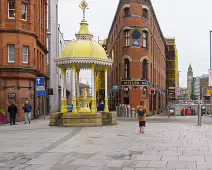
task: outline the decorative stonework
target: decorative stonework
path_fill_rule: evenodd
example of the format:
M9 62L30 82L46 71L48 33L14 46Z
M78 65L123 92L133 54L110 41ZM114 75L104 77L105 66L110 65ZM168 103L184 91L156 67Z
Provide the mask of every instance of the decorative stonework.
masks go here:
M146 59L149 63L149 59L148 56L142 56L140 60L140 62L144 62L142 61Z
M122 63L124 63L124 60L127 59L131 62L133 61L131 57L127 55L124 55L122 59Z

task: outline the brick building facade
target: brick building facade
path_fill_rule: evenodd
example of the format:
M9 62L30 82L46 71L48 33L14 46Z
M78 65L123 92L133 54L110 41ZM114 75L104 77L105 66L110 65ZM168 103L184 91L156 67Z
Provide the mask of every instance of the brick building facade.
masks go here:
M39 110L43 110L42 101L41 97L35 100L35 77L43 77L47 78L47 49L46 45L47 17L47 0L30 0L32 1L24 0L0 0L0 108L7 108L9 104L13 101L15 101L19 109L17 117L19 121L24 119L24 115L22 107L27 99L33 106L33 111L32 115L36 114L35 113L35 106L37 106Z
M110 109L114 109L116 104L130 104L131 107L135 107L143 100L148 109L149 112L158 113L166 107L166 62L165 47L166 43L158 22L152 5L150 0L120 0L118 6L109 34L107 42L107 48L108 54L114 61L113 65L110 69L109 74L109 81ZM115 85L119 86L119 91L114 93L113 88L114 84Z

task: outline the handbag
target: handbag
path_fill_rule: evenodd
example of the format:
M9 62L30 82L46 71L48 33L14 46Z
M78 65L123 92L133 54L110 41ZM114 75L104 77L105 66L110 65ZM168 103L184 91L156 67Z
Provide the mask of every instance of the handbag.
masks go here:
M138 114L140 115L138 116L144 116L145 112L144 110L140 110Z

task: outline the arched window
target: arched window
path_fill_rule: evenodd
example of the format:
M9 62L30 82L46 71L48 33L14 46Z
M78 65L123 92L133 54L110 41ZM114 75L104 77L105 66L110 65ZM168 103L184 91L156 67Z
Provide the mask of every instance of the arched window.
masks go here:
M146 48L148 47L148 32L147 31L143 31L143 47Z
M124 70L125 78L130 78L130 63L129 59L125 59L124 62Z
M147 59L144 59L143 62L143 79L148 79L148 63Z
M143 9L143 17L148 19L148 10L144 8Z

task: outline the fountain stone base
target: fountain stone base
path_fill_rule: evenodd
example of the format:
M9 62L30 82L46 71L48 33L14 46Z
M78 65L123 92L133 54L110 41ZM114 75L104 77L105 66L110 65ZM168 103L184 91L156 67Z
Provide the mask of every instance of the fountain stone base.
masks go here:
M117 123L117 119L116 112L102 113L99 112L95 114L89 113L80 113L74 114L70 113L64 114L58 113L54 113L50 115L50 126L55 126L74 127L93 127L111 125L116 125Z

